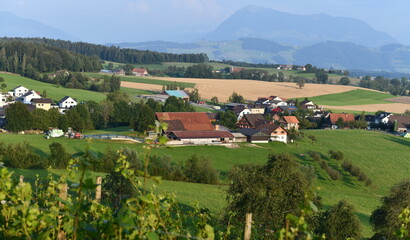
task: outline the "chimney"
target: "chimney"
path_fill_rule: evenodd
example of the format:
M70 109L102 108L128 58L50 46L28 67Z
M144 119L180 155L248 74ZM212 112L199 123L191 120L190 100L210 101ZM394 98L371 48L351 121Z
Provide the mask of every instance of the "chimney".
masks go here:
M219 127L220 127L217 123L215 126L215 130L219 131Z

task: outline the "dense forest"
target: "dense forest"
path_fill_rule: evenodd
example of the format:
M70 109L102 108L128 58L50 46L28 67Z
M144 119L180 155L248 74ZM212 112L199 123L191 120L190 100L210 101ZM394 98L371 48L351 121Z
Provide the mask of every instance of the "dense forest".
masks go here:
M0 41L12 41L16 40L26 42L38 43L70 51L76 53L98 58L102 60L124 63L135 64L153 64L165 62L179 62L200 63L208 61L207 55L203 54L181 54L163 53L145 50L124 49L114 46L107 46L81 42L74 42L42 38L2 38Z
M24 76L38 80L41 73L45 73L54 72L58 70L65 69L70 71L79 72L86 71L91 72L98 71L102 68L98 58L85 56L84 55L72 53L66 50L32 42L28 42L17 40L0 39L0 71L6 71L20 74Z
M359 86L362 87L381 91L388 92L393 95L410 95L410 82L408 78L407 77L403 77L399 79L397 78L392 79L386 78L379 76L373 78L369 76L366 76L360 81Z

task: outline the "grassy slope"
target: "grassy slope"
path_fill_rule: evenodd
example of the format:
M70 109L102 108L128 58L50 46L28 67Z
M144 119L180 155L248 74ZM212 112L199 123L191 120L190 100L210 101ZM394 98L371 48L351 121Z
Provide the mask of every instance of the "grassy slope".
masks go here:
M99 102L105 98L105 94L103 93L84 90L78 89L72 89L60 87L52 84L45 83L27 78L21 76L13 75L2 73L0 73L0 77L4 78L7 85L7 89L10 90L19 85L22 85L30 89L38 91L41 93L45 90L47 91L47 97L57 101L68 95L80 101L86 101L93 100Z
M350 91L341 93L324 95L308 98L315 103L320 105L341 106L354 105L377 104L386 104L391 102L384 100L386 99L396 97L389 94L372 91L368 90L358 89Z
M123 81L134 82L138 83L142 83L158 85L166 85L171 83L174 81L170 81L162 80L148 78L131 76L119 76L122 82ZM187 88L193 88L195 85L195 83L189 83L177 82L178 86L181 86ZM85 73L86 76L92 77L96 77L107 76L106 74L90 73Z
M315 184L319 188L318 192L322 196L325 207L334 204L341 199L345 199L354 205L360 218L365 225L364 232L368 237L371 231L368 219L371 213L379 203L380 197L387 194L390 187L407 177L410 171L410 167L408 163L408 150L410 146L410 140L393 136L388 134L370 131L350 130L336 131L324 130L305 131L305 135L315 135L318 143L313 144L306 138L295 144L284 145L280 143L260 144L256 147L244 144L239 148L233 149L217 146L197 146L154 149L154 154L163 155L171 155L176 162L183 161L194 153L208 157L213 160L215 167L222 172L222 178L226 180L226 174L233 165L247 163L262 164L266 162L267 155L272 152L278 153L287 152L303 164L309 164L315 166L317 173L319 177ZM312 150L320 153L323 159L328 160L330 165L339 169L341 164L327 158L329 149L342 150L346 158L363 169L366 174L371 178L375 186L367 187L342 171L344 176L342 181L333 181L321 170L316 162L312 162L306 153ZM184 183L168 182L160 186L160 190L174 191L181 199L185 203L195 200L217 212L224 207L224 195L221 188L217 186L202 186ZM84 140L60 139L47 140L37 135L20 135L0 134L0 141L14 143L26 140L30 142L40 154L49 154L48 145L54 142L60 142L72 153L83 150L88 141ZM125 147L133 148L139 152L143 152L141 144L131 144L122 142L94 141L90 143L91 149L99 155L104 153L108 149L116 150ZM106 132L117 131L113 129Z

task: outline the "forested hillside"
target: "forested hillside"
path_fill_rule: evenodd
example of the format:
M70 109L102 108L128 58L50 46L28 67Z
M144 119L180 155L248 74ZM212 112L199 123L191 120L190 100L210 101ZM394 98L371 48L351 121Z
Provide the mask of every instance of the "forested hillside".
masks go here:
M183 54L163 53L146 50L124 49L113 46L107 46L81 42L74 42L42 38L2 38L1 41L18 41L36 43L40 43L49 46L56 47L76 53L99 58L99 59L109 61L134 64L149 64L165 62L180 62L201 63L207 61L208 57L204 54Z

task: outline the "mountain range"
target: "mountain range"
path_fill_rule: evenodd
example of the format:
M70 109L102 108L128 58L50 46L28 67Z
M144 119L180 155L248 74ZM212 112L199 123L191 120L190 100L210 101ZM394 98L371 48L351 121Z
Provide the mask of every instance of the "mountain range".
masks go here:
M41 37L66 40L78 41L79 39L63 31L34 20L30 19L22 18L13 14L9 12L0 12L0 33L1 37Z

